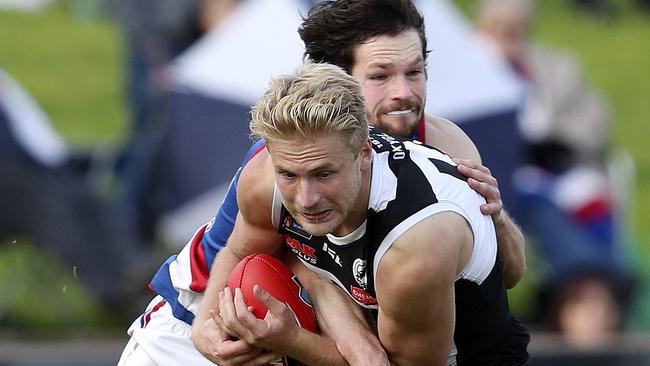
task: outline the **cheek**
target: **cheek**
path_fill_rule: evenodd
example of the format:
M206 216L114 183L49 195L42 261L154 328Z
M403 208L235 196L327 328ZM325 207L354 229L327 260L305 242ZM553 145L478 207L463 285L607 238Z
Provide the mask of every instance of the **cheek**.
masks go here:
M346 180L342 180L335 182L333 182L321 191L324 198L338 206L345 206L347 201L349 201L350 195L353 190L351 184Z
M373 110L377 108L381 101L382 97L381 89L374 86L369 86L365 85L364 88L364 97L367 110Z
M413 83L413 89L412 89L418 100L422 102L424 101L426 94L426 79L424 79Z

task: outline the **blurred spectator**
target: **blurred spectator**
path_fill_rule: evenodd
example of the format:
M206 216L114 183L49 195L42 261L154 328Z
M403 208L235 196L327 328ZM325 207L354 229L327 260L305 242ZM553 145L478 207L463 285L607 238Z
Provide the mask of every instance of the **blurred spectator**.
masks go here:
M131 213L130 218L137 222L145 237L153 239L157 219L165 209L166 185L160 179L164 174L159 159L163 142L167 135L169 113L168 94L170 83L168 68L170 61L188 47L202 34L201 23L208 22L201 17L202 7L207 6L207 0L112 0L111 5L118 24L125 38L125 50L124 71L130 117L129 140L118 162L118 175L122 178L124 201Z
M530 0L483 0L478 3L477 24L479 43L495 56L504 58L525 86L524 104L520 118L520 127L528 148L527 166L515 175L516 184L522 192L522 211L526 215L519 219L526 233L533 238L550 269L549 277L539 297L539 321L549 329L561 331L576 345L595 345L607 340L620 329L629 293L630 279L621 264L615 225L615 197L605 169L609 147L609 109L601 97L585 85L578 63L570 55L546 49L530 41L529 36L534 10L534 2Z
M0 68L0 243L6 243L16 237L25 237L32 241L47 254L52 253L58 256L64 265L76 268L74 272L100 303L114 310L121 310L127 299L131 302L146 284L158 261L142 245L132 230L129 222L114 206L95 193L87 183L84 172L78 170L73 162L81 159L70 154L63 140L52 127L47 116L28 93L4 71ZM115 315L132 316L129 312Z

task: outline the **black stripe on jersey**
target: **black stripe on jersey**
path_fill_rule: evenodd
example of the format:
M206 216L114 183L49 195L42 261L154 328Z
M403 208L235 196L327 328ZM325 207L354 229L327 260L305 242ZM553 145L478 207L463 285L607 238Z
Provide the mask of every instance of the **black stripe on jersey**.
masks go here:
M397 185L396 198L389 203L381 216L381 229L378 229L384 236L405 218L414 214L426 207L437 202L437 197L425 174L415 162L410 157L411 151L405 149L405 156L401 159L395 159L392 157L388 159L388 166L400 183ZM409 197L405 200L403 197Z
M466 182L468 178L460 173L457 169L457 167L443 161L431 158L429 160L435 165L438 170L442 173L448 174L456 178Z

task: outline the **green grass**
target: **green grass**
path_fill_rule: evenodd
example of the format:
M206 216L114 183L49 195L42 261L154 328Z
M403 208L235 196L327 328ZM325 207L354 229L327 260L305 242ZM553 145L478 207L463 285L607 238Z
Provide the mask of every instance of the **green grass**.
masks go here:
M15 328L29 328L44 334L59 330L63 327L91 328L101 324L108 327L110 319L91 298L86 288L79 283L74 268L66 268L59 263L55 257L40 251L24 238L11 239L9 245L0 251L0 289L3 295L0 299L0 324Z
M51 118L56 127L73 147L101 144L119 144L124 137L126 116L122 86L121 49L120 36L115 27L106 20L82 21L73 17L69 2L36 14L0 11L0 65L6 69L32 93ZM637 167L635 228L640 245L634 248L635 260L643 267L650 250L650 225L645 225L650 219L650 148L645 125L650 112L650 18L632 12L631 0L621 2L623 11L617 20L605 22L576 14L567 7L568 1L548 0L540 3L540 14L534 33L537 40L546 45L574 52L584 66L585 74L590 83L607 97L614 109L613 138L616 146L631 152ZM28 243L18 242L0 248L0 324L44 328L101 324L104 318L68 269L55 262L39 258L36 249ZM521 309L526 307L526 298L534 284L534 278L530 278L513 293ZM458 4L467 11L475 0L457 0ZM650 299L646 296L643 309L650 309ZM644 324L650 328L650 315L645 315Z
M71 9L65 3L38 13L29 13L0 11L0 64L30 92L50 117L54 125L63 135L72 148L84 148L99 144L119 144L125 133L125 109L122 85L120 36L113 25L106 21L81 21L72 17ZM0 303L0 326L27 329L32 332L45 333L70 328L78 329L111 326L112 319L91 299L87 290L75 277L73 269L62 266L55 256L40 252L28 240L11 238L8 243L0 244Z
M11 73L34 96L47 112L58 129L73 146L89 144L116 142L123 138L125 111L122 85L120 36L113 25L105 21L82 22L74 19L67 7L60 5L41 13L0 12L0 65Z

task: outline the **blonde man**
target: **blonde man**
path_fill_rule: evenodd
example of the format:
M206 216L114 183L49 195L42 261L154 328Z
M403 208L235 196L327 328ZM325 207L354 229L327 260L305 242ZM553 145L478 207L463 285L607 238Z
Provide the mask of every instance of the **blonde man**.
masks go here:
M527 363L528 332L509 312L502 270L497 261L497 240L492 219L480 212L485 199L470 188L450 157L416 141L397 137L368 126L366 110L358 81L334 65L306 63L294 74L274 79L262 99L252 109L251 134L265 141L267 147L249 162L240 177L238 200L240 210L232 235L213 266L206 295L194 325L195 345L205 356L221 365L269 362L280 353L310 365L347 365L331 339L300 329L288 308L258 286L254 294L271 312L261 321L248 311L240 290L225 288L226 278L239 260L250 253L276 253L285 247L312 271L340 286L359 306L368 310L377 324L377 336L390 363L401 365L445 365L455 346L459 365L523 365ZM321 323L328 329L330 299L316 293L314 299ZM365 263L365 281L359 281L354 269L359 261ZM215 344L204 334L216 332L221 340Z

